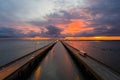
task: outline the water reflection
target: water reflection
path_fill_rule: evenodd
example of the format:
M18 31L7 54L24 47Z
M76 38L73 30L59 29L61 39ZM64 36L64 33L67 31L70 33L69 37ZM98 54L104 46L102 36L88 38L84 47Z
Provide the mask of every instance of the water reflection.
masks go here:
M41 67L38 67L38 68L35 73L35 80L39 80L40 76L39 76L41 72Z

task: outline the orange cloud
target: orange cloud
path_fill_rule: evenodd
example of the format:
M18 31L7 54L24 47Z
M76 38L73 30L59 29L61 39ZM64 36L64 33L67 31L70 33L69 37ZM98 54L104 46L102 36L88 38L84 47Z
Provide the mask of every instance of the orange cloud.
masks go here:
M62 30L61 34L69 34L74 35L74 34L86 31L90 31L94 29L93 27L85 27L87 23L88 22L86 22L83 20L76 20L75 19L71 20L71 23L67 24L63 25L65 24L58 24L59 27L63 28L63 32Z
M44 27L40 27L27 24L23 25L17 25L19 24L15 25L12 25L16 27L16 29L21 30L23 34L29 34L31 32L41 33L42 32L47 32L47 31Z

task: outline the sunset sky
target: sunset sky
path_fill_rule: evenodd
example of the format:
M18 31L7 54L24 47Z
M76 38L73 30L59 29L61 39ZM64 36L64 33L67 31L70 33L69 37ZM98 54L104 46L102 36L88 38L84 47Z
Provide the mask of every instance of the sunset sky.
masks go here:
M20 38L35 37L60 38L69 37L88 36L120 36L120 0L0 0L0 38Z

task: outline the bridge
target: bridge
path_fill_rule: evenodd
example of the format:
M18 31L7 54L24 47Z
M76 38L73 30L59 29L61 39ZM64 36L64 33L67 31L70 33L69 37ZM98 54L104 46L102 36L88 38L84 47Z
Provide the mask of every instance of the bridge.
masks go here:
M120 80L120 74L112 69L106 65L84 53L76 49L63 41L54 41L49 44L31 53L13 61L1 67L0 68L0 80Z

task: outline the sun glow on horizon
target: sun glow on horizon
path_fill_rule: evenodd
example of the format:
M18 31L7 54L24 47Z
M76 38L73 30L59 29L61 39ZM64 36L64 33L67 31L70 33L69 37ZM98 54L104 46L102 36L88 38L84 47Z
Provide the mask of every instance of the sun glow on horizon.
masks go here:
M120 40L120 36L98 36L84 37L85 36L81 37L72 37L58 38L54 38L46 37L34 36L36 37L32 37L20 38L0 38L0 40L82 40L86 41L89 40L87 41L91 40L95 41L104 40L109 40L107 41L112 40Z
M22 38L22 40L49 40L51 38L45 37L41 37L38 36L34 37Z
M90 37L66 37L65 40L120 40L120 36L92 36Z

